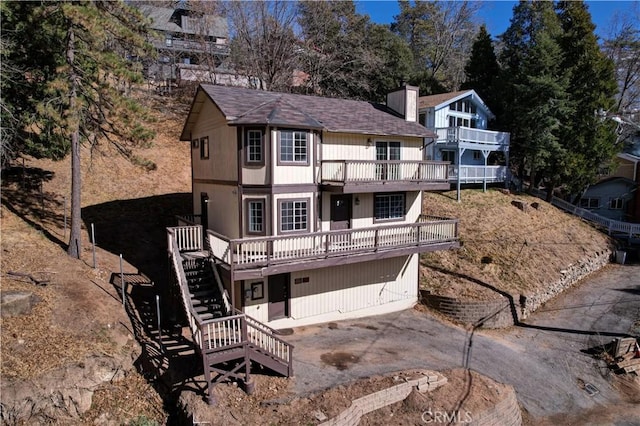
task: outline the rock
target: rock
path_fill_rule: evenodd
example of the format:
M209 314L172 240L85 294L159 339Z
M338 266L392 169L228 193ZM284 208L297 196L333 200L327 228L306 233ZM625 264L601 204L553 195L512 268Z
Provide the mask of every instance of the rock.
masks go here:
M529 207L527 203L521 200L515 200L511 201L511 204L524 212L527 212Z
M321 411L318 410L313 413L314 416L318 421L323 422L327 420L329 418Z
M537 202L533 202L532 204L531 202L531 207L537 210L540 210L541 208L541 204Z
M31 292L19 291L3 291L0 296L1 302L0 310L2 317L6 317L29 314L34 306L41 300Z

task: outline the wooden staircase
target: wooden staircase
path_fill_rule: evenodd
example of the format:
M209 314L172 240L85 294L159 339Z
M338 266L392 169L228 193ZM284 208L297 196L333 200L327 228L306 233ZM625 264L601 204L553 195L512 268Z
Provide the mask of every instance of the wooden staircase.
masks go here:
M253 385L250 376L252 361L288 377L293 376L292 360L293 346L279 338L276 331L262 323L231 307L218 270L208 251L202 249L202 226L196 225L167 228L169 260L182 300L192 334L192 339L202 358L208 391L208 403L214 404L212 388L218 383L230 378L243 381L247 393L252 393Z

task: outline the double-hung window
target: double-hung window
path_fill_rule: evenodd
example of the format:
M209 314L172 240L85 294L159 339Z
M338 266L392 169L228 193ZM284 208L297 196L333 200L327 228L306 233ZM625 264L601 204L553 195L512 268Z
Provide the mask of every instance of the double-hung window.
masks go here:
M308 200L284 200L280 202L280 232L299 232L308 230Z
M582 198L580 201L580 207L588 209L598 209L600 206L600 199L598 198Z
M405 193L393 193L391 194L376 194L374 200L374 217L376 221L393 220L403 220L405 216Z
M246 134L246 162L249 164L264 164L263 141L263 132L260 130L248 130Z
M292 130L281 130L280 133L279 159L280 163L295 163L307 165L309 161L308 154L308 133L304 131Z
M252 234L258 234L265 235L265 204L263 199L247 200L247 233Z

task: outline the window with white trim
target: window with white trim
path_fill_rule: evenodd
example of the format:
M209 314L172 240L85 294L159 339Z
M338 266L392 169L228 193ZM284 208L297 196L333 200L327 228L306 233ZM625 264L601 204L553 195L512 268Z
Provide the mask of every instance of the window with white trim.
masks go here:
M247 163L263 163L264 159L263 154L263 136L262 131L258 130L248 130L246 136L247 140L246 145L246 152L247 150L246 159Z
M616 210L623 209L624 204L624 200L621 198L611 198L609 202L609 209Z
M286 200L280 202L280 228L281 232L304 231L308 229L308 202L305 200Z
M405 193L396 193L394 194L376 194L374 200L374 216L375 220L393 220L404 219L405 215Z
M264 228L265 218L264 200L247 200L247 213L248 217L247 224L247 232L251 234L264 234L265 230Z
M279 158L281 163L308 163L308 135L306 131L288 130L280 130L280 149Z
M580 206L581 208L592 209L596 209L600 207L600 199L598 198L582 198L580 201Z

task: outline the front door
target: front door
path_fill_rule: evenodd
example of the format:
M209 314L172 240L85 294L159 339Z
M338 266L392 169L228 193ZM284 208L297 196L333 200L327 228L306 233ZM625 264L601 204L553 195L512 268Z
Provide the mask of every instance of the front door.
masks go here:
M205 193L201 193L200 199L201 211L201 224L205 233L208 228L208 206L209 198L207 194Z
M333 194L331 197L331 209L330 213L331 217L330 228L332 230L350 229L351 216L352 194Z
M273 275L268 277L268 320L270 321L290 316L289 315L289 294L290 274L286 273L286 274Z

